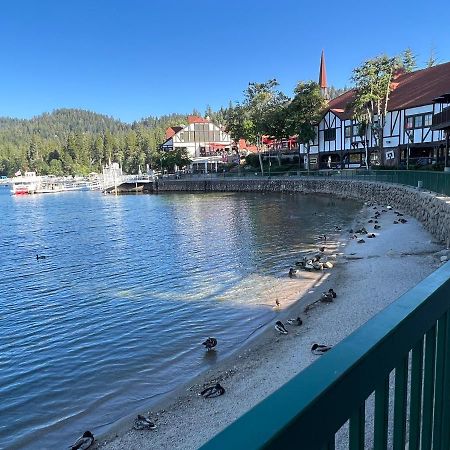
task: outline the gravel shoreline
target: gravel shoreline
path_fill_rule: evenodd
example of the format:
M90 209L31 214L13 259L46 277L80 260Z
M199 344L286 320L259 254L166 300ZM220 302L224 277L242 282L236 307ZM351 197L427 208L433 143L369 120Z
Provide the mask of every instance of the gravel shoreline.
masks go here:
M149 415L157 424L157 431L136 431L132 429L133 418L125 418L107 434L98 437L97 448L112 450L125 449L196 449L317 359L309 350L313 342L332 345L336 344L377 313L436 269L440 260L432 255L443 248L414 218L403 216L407 223L393 224L398 218L392 209L382 213L378 220L381 228L375 231L372 223L367 222L377 212L385 209L380 206L366 206L355 220L353 229L366 228L369 233L375 232L376 238L371 239L361 234L354 240L346 230L336 243L326 243L327 253L338 253L337 263L332 270L323 272L305 286L306 291L297 302L284 309L282 298L277 319L286 322L286 318L301 316L304 324L299 327L287 325L289 335L278 335L271 324L230 357L169 395L150 411L138 411ZM198 395L204 386L219 381L226 389L225 395L211 399L204 399ZM318 303L304 314L305 307L319 298L321 293L332 287L338 295L334 303ZM362 237L366 243L356 243Z

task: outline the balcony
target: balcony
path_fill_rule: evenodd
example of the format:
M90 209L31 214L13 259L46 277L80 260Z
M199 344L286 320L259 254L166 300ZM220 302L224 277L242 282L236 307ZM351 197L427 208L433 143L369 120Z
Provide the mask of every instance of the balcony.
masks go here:
M322 357L203 446L202 450L230 449L234 450L281 449L329 450L339 448L364 450L366 448L404 450L421 449L450 450L450 263L447 263L364 325Z
M434 130L450 129L450 107L445 107L442 112L433 115L431 129Z

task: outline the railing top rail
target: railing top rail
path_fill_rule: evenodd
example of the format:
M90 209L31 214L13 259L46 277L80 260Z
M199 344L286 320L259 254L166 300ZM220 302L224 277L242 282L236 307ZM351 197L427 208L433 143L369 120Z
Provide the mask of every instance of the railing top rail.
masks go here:
M203 446L201 450L211 450L219 448L243 449L247 450L293 448L293 442L306 449L322 448L334 434L348 419L409 351L450 307L450 262L439 269L374 317L313 364L307 368Z

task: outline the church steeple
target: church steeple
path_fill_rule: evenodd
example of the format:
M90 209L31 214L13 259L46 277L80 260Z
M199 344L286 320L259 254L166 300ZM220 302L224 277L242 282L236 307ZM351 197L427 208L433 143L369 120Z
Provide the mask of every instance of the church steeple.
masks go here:
M327 83L326 69L325 62L324 50L322 50L320 66L319 77L319 85L322 91L323 96L327 99L327 92L328 88Z

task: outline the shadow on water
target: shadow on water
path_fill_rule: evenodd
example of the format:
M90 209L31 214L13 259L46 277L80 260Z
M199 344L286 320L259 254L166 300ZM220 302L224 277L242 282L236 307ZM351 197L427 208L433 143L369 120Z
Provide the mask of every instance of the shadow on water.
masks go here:
M287 278L286 272L303 249L316 247L319 234L333 235L334 225L346 226L361 206L353 202L337 200L332 205L326 197L277 194L182 194L151 196L111 197L90 193L74 193L67 196L37 196L18 200L0 192L0 207L3 212L0 239L2 254L0 269L0 396L0 416L9 418L0 426L0 448L62 448L87 428L99 434L117 420L143 406L220 361L276 316L273 299L296 282ZM219 343L216 351L206 352L201 344L208 335L216 337ZM35 255L41 252L49 257L37 262Z

